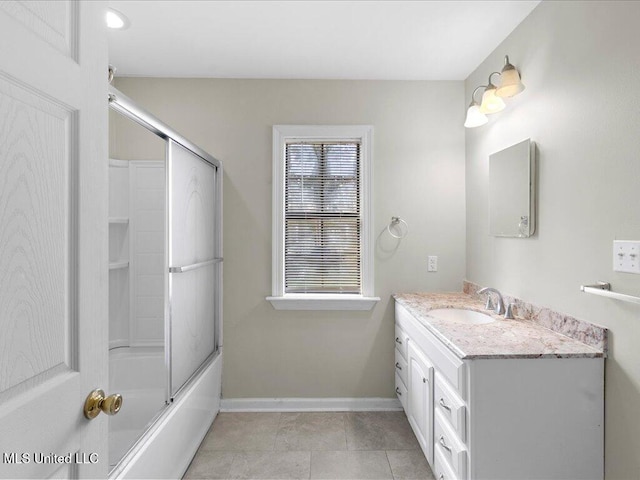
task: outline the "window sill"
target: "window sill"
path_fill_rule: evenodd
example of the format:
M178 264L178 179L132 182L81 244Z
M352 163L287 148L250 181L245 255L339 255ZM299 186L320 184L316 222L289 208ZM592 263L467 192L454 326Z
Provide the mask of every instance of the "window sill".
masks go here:
M371 310L380 299L379 297L366 297L359 295L335 295L320 294L316 295L288 295L276 297L271 296L266 298L276 310L321 310L364 311Z

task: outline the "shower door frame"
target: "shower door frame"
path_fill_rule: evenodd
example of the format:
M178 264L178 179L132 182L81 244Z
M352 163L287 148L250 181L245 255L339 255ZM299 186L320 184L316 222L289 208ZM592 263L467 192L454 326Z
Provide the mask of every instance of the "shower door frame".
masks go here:
M166 141L166 146L165 166L167 174L166 191L165 253L164 278L165 311L164 315L165 321L164 325L165 333L166 404L170 405L201 374L221 353L223 333L222 324L223 237L222 233L223 169L221 161L212 156L139 106L131 99L110 84L108 98L110 108L144 127ZM168 177L169 173L169 165L168 153L170 140L188 150L215 170L215 206L214 235L216 264L214 296L215 305L214 314L214 350L199 366L176 392L172 395L171 372L171 300L169 284L169 276L171 272L171 265L169 265L170 227L169 201L170 197ZM122 458L110 474L118 470L123 461L135 451L140 441L161 417L166 408L157 414L147 428L142 432L132 447Z
M174 138L169 136L166 140L166 232L165 251L166 255L165 284L165 343L167 347L165 349L168 380L167 385L167 402L171 402L206 368L219 352L219 320L221 316L221 304L222 298L217 296L221 286L221 275L223 262L221 244L222 240L221 236L222 230L221 219L222 215L221 202L222 173L221 168L204 159L200 154L185 146ZM172 142L185 148L199 159L204 161L215 171L214 200L216 207L214 211L214 257L205 261L186 266L175 266L172 262L174 244L172 236L172 227L173 205L174 193L172 189L171 177L175 168L171 147ZM174 392L173 361L173 295L174 291L172 275L186 272L210 265L215 266L214 279L215 284L214 293L214 343L213 350Z

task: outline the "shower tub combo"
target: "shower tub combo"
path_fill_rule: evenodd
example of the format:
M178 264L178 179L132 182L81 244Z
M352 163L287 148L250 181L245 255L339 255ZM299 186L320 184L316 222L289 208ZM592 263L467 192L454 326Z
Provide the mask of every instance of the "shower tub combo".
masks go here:
M109 391L122 394L123 404L119 414L109 418L109 452L110 478L181 478L219 409L222 361L222 320L221 297L222 275L222 167L220 162L169 128L114 88L110 87L110 114L111 158L110 162L109 277L109 369Z

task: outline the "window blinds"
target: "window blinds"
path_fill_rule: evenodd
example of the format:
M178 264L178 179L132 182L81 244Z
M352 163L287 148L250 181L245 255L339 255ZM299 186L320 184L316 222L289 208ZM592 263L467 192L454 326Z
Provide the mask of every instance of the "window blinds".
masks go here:
M285 293L338 293L361 294L361 253L360 142L294 142L285 144L285 168Z

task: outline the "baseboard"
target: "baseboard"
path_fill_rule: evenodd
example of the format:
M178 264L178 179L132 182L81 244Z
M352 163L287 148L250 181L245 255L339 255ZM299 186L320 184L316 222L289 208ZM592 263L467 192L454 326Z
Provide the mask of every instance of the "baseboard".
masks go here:
M291 412L314 411L402 411L402 406L397 398L235 398L223 399L222 398L220 411L225 412Z

